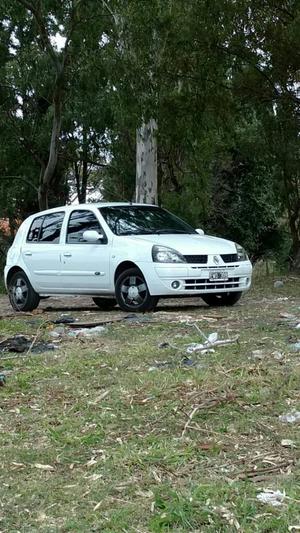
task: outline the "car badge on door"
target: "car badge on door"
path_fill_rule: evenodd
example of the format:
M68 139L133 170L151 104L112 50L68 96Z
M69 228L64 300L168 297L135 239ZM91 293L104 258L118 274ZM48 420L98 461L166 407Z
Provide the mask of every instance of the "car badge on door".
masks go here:
M214 263L217 265L218 265L220 261L218 256L215 255L213 258Z

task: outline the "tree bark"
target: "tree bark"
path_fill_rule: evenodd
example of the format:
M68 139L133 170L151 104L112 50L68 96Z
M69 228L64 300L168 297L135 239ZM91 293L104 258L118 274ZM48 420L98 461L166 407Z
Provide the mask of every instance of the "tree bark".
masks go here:
M67 65L70 53L70 44L75 26L76 12L80 4L80 0L72 3L70 15L70 27L65 44L60 56L53 47L47 26L47 20L42 11L42 2L37 2L33 3L29 0L18 0L26 9L30 11L35 20L38 30L39 36L46 52L55 69L56 74L54 83L53 96L53 117L48 159L46 166L41 165L40 180L38 191L39 210L43 210L48 208L48 192L55 173L58 160L59 148L59 139L61 131L61 127L64 97L64 92L66 87L65 80Z
M42 210L48 209L48 192L54 175L58 160L59 144L59 138L61 129L62 111L62 106L63 94L61 89L59 87L56 91L54 97L53 116L51 137L49 149L49 156L45 171L41 173L41 177L38 191L39 209Z
M157 127L157 122L151 118L147 124L143 123L141 127L137 129L136 140L136 202L140 203L157 204L158 200L157 175L157 141L156 137Z

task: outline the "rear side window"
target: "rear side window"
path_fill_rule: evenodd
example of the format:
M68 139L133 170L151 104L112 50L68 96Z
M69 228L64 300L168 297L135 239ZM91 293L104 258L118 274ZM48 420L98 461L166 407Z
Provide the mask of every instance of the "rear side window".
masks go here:
M55 243L59 243L61 229L64 217L64 212L58 212L56 213L52 213L45 216L43 221L39 238L39 242Z
M100 233L104 234L100 224L94 213L90 211L80 210L76 210L71 213L68 224L67 233L67 243L78 244L83 244L87 242L83 238L83 233L88 230L94 230ZM103 240L98 242L102 244L108 241Z
M30 227L27 237L27 242L36 242L38 241L41 227L44 217L45 216L41 216L34 219Z
M38 217L34 219L30 227L27 237L27 242L37 242L58 243L59 241L62 224L64 217L64 212L58 212L54 213L51 213L48 215Z

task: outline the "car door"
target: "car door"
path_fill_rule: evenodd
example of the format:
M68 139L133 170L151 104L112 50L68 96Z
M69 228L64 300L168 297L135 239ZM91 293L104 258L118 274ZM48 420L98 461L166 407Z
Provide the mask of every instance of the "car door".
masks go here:
M47 214L43 216L36 217L31 224L26 240L22 248L22 256L29 274L29 278L37 292L45 292L57 291L59 287L59 278L61 266L60 257L61 248L60 241L60 235L65 213L61 211Z
M97 217L93 211L85 209L74 209L70 214L66 231L66 241L61 258L61 278L60 283L66 292L72 292L91 293L96 294L100 292L109 292L110 286L109 272L110 264L110 245ZM94 243L89 243L84 240L83 233L88 230L95 230L103 235L103 239Z

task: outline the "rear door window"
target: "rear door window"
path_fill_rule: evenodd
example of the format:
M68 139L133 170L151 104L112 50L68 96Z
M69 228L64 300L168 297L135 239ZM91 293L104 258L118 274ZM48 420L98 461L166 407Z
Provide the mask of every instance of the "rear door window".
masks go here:
M44 216L41 216L34 219L30 227L27 237L27 242L38 242L39 237L42 223L44 218Z
M51 213L45 216L42 225L39 238L39 242L55 243L59 243L61 229L64 217L64 212L54 212L56 213Z
M88 230L94 230L105 235L98 220L94 213L90 211L86 210L76 210L71 213L68 224L67 233L67 243L74 244L87 244L83 237L83 233ZM104 239L100 241L99 240L99 244L105 244L108 239Z

